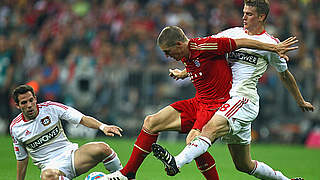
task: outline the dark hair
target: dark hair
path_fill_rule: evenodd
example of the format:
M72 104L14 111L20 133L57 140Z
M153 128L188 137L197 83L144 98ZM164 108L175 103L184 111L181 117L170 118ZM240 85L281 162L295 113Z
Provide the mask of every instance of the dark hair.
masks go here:
M32 87L28 85L21 85L17 87L13 90L12 96L15 102L18 104L19 102L18 96L21 94L24 94L28 92L29 90L33 95L34 97L35 95L34 91Z
M244 0L244 4L248 6L256 7L258 14L258 15L265 14L266 16L264 20L265 21L268 15L270 7L269 0Z

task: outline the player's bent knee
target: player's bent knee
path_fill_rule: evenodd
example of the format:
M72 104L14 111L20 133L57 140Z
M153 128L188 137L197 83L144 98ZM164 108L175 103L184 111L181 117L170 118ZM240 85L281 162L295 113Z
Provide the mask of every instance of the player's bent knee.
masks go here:
M96 153L100 153L107 154L107 155L112 153L112 149L111 148L107 143L103 142L97 142L94 149L98 152Z
M89 150L88 148L87 154L88 152L89 157L91 157L93 161L99 162L103 160L106 157L112 154L113 152L112 148L107 144L103 142L96 142L93 147L92 145Z
M92 142L80 147L83 149L82 152L89 155L99 159L103 158L105 155L109 155L111 154L113 150L111 148L107 143L103 142Z
M155 119L153 115L147 115L144 120L144 122L143 126L150 129L152 127L153 127L154 122L153 122Z
M157 115L150 115L146 116L146 117L144 121L143 127L147 129L152 133L156 133L160 131L161 129L160 125L159 127L160 124L158 120L160 119L155 116Z
M59 170L53 169L47 169L43 171L42 170L41 176L41 180L59 180L59 176L62 175L63 175Z

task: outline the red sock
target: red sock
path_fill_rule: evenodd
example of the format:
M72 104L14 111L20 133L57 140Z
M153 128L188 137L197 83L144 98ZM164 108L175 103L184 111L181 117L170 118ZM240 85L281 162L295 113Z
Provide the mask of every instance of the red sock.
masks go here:
M204 176L207 180L219 180L219 177L217 172L214 158L211 156L209 152L205 152L205 153L201 155L195 159L197 166L200 171Z
M129 159L127 163L123 169L119 171L124 175L127 176L130 178L135 178L135 176L136 172L148 154L152 151L151 149L151 145L157 141L158 135L159 134L153 134L149 132L148 131L147 129L143 128L140 133L134 145L133 150Z

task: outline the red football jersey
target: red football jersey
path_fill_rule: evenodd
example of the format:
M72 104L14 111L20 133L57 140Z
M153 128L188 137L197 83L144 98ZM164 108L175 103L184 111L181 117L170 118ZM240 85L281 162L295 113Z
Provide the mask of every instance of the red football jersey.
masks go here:
M234 40L229 38L222 38L206 37L204 38L196 38L190 39L188 46L190 51L189 58L185 58L181 59L185 66L189 76L192 82L196 89L196 98L203 102L224 102L230 98L229 92L232 86L232 73L226 59L225 54L235 50L236 48L236 44Z

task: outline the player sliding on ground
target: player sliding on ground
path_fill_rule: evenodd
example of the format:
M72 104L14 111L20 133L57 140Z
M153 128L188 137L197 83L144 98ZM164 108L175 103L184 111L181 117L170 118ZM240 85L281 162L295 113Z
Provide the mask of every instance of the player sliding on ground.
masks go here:
M251 133L251 123L257 117L259 109L259 98L257 91L256 84L267 68L268 63L276 68L282 82L293 96L302 111L313 111L314 107L310 103L305 101L298 88L295 79L289 71L285 60L274 53L265 51L242 48L229 54L228 59L232 69L233 79L233 84L230 93L231 98L227 102L223 104L207 124L203 128L201 134L191 141L179 155L174 157L166 150L157 144L153 144L152 149L155 156L165 164L168 175L174 175L178 173L180 168L187 163L189 163L195 158L206 152L211 145L217 138L222 137L222 141L226 142L236 168L240 171L246 173L260 179L283 180L290 180L279 171L275 171L270 167L262 162L251 159L250 151ZM281 45L278 40L269 35L264 28L265 21L269 11L269 2L266 0L245 0L245 5L243 11L243 23L244 27L232 28L222 32L212 37L226 37L235 39L242 38L248 38L263 42ZM194 42L183 42L185 47ZM170 36L163 33L164 39ZM277 53L282 57L289 58L280 53ZM165 45L159 44L161 48ZM296 180L303 178L293 178ZM200 45L196 44L196 47Z
M73 108L59 103L49 101L37 104L37 100L33 88L27 85L21 85L14 89L13 94L13 98L16 104L16 107L22 111L12 122L10 126L10 132L13 139L13 144L17 162L17 180L21 180L25 179L29 156L31 157L33 162L41 171L41 180L69 180L86 172L101 162L102 162L108 171L113 172L122 169L120 161L116 154L109 145L103 142L94 142L85 144L78 148L78 144L71 143L67 138L64 132L61 124L61 120L65 120L76 125L81 124L90 128L99 129L109 136L117 135L121 136L122 129L116 126L104 124L92 117L86 116Z

